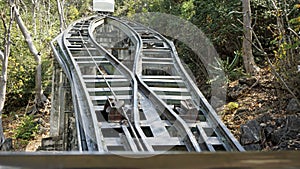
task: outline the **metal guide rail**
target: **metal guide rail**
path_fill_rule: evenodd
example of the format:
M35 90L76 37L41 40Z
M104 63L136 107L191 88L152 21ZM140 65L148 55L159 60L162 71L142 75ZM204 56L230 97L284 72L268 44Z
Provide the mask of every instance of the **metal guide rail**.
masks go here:
M80 151L97 151L106 153L129 152L137 153L142 152L158 153L169 151L189 152L216 151L245 151L242 147L221 121L214 110L207 101L185 70L181 63L173 43L165 38L157 32L137 23L108 16L92 16L75 22L52 42L52 47L57 59L69 80L72 92L73 106L76 119L78 146Z

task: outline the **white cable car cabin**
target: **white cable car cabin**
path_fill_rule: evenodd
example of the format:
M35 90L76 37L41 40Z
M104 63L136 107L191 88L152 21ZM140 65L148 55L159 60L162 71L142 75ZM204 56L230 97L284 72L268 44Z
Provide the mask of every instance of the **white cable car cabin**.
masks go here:
M95 11L101 13L113 13L114 11L115 1L113 0L93 0L93 11Z

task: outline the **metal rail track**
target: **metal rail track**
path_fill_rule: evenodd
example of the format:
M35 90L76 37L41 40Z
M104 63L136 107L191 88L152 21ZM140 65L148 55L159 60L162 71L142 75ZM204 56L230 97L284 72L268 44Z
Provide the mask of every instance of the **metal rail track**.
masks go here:
M79 143L79 151L120 152L145 152L156 153L168 151L186 151L190 152L215 151L245 151L225 126L185 70L181 63L173 43L155 31L140 24L118 18L107 16L93 16L76 21L63 33L53 40L51 44L57 59L69 80L71 88Z

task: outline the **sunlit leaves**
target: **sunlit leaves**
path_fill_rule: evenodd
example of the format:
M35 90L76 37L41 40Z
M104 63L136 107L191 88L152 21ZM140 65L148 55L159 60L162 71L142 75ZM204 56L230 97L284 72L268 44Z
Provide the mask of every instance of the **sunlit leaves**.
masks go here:
M297 17L290 20L290 24L292 24L294 28L295 31L300 31L300 16Z
M8 89L7 93L10 94L22 97L23 93L31 93L31 92L34 88L34 81L35 67L35 63L33 59L30 59L33 57L27 56L29 57L25 57L21 54L18 56L14 56L10 57L9 59L8 80L8 86L7 84ZM16 53L12 52L13 55Z
M183 18L185 18L189 20L196 14L194 3L194 0L190 0L188 1L183 3L181 10Z
M77 8L75 6L71 5L72 6L68 7L68 18L71 20L76 20L74 19L78 18L79 14L79 12Z

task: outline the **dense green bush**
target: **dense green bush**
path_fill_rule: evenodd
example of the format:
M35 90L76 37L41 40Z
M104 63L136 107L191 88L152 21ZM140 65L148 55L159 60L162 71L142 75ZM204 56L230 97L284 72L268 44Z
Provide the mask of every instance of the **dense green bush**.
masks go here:
M35 137L35 134L38 130L38 124L34 122L33 117L31 116L25 116L22 120L22 122L20 126L16 128L15 133L15 138L18 139L29 140Z

